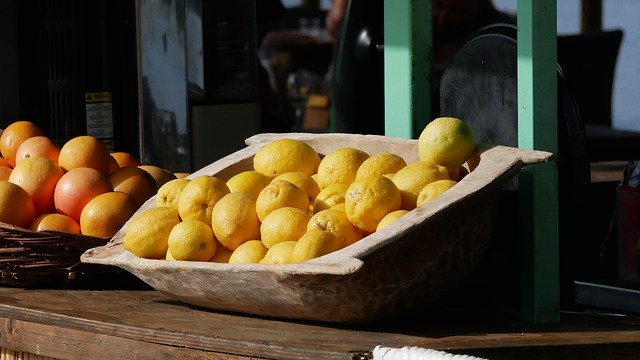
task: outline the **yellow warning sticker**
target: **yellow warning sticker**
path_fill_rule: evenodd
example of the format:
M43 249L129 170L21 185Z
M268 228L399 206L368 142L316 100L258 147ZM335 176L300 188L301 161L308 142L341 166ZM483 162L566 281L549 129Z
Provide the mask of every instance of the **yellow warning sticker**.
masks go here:
M85 96L85 101L86 103L107 102L111 102L112 100L111 92L98 92L96 93L86 93Z

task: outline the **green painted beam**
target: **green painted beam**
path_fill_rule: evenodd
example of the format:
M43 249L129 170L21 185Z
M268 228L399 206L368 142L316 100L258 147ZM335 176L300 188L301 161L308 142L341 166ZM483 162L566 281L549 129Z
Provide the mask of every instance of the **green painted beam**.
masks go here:
M528 322L551 322L559 320L559 260L558 193L557 164L552 162L547 164L525 167L521 172L519 178L520 200L521 295L521 320ZM518 0L517 6L518 30L518 147L541 150L557 153L558 147L557 132L557 85L556 48L557 26L556 21L557 5L556 0Z
M416 138L431 118L430 71L431 67L432 47L431 0L384 0L384 60L385 102L385 135L403 138Z

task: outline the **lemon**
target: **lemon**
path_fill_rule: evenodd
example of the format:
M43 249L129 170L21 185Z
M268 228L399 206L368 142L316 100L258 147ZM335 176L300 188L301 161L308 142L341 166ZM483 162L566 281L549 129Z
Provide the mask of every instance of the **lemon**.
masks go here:
M263 243L266 247L270 249L276 244L285 241L297 241L305 232L309 221L311 217L309 213L298 208L292 207L282 207L271 212L265 217L260 226L260 236Z
M261 191L256 201L256 210L259 220L263 221L266 216L273 210L284 207L296 207L308 213L309 203L307 195L301 188L285 180L274 180Z
M283 180L288 181L304 190L307 195L310 204L313 204L317 195L320 193L320 189L316 181L309 175L305 173L301 172L288 172L277 176L273 180Z
M216 246L216 250L213 257L208 261L210 262L221 263L228 263L231 255L234 252L224 247L219 243L217 243Z
M316 213L322 210L328 209L336 205L344 202L344 197L348 188L348 184L331 184L322 189L317 196L314 202L313 207L313 213Z
M225 182L216 177L204 175L192 179L182 190L178 199L178 211L182 220L195 219L211 226L211 213L215 204L225 195L231 192Z
M424 186L431 182L439 180L448 179L448 173L447 168L430 162L423 161L419 161L408 165L404 168L400 170L393 176L392 181L402 193L402 209L410 210L415 209L418 195Z
M306 173L310 175L316 173L320 161L320 157L314 148L307 144L301 141L292 139L278 139L268 143L257 151L253 159L253 164L254 170L270 177L274 177L284 173L298 171Z
M169 250L168 249L165 257L165 260L172 261L176 261L176 260L171 254Z
M376 231L380 231L382 229L386 227L401 217L405 215L409 211L400 209L395 211L391 212L384 217L382 219L378 224Z
M468 124L458 118L452 117L441 117L433 120L427 124L421 133L418 140L418 146L419 158L423 161L429 161L446 167L450 169L456 169L463 165L471 156L474 153L476 145L473 133Z
M330 207L330 209L338 210L341 211L345 212L345 206L344 202L342 202L337 204L336 204Z
M451 180L438 180L428 184L422 189L418 195L417 202L416 206L420 206L434 199L441 194L455 185L458 182Z
M150 208L139 213L132 218L125 232L123 240L123 247L138 257L153 259L160 259L165 257L168 249L168 238L172 228L180 222L180 218L178 212L174 209L166 207L160 207L158 208Z
M170 207L178 210L178 201L180 193L182 190L190 180L182 178L183 179L176 179L170 180L160 187L157 192L155 200L155 207Z
M309 221L306 230L317 229L333 233L338 239L340 244L340 248L350 245L363 238L363 234L361 230L350 222L345 212L331 208L329 209L323 210L313 215Z
M169 252L175 260L192 261L209 261L213 256L216 250L216 241L212 229L204 223L200 221L192 219L188 219L181 222L174 226L169 235L168 242Z
M407 165L404 159L398 155L387 152L383 152L371 156L361 164L356 173L356 179L360 179L372 175L382 175L395 173Z
M249 240L260 238L260 221L257 216L256 209L256 199L253 195L243 192L237 192L235 193L230 193L221 198L214 206L211 215L211 226L216 237L221 244L227 249L234 250L243 243Z
M293 249L291 256L291 263L301 262L325 255L340 249L340 243L337 237L332 233L327 231L323 231L319 229L310 229L298 240Z
M285 241L276 244L271 248L267 252L264 257L259 263L262 264L286 264L291 262L291 257L292 253L297 241Z
M263 259L266 254L268 250L263 244L260 240L251 240L244 243L234 250L229 259L228 263L232 264L249 263L259 263Z
M318 168L317 182L321 189L331 184L343 184L350 185L356 178L357 170L365 160L370 157L366 152L353 148L345 147L334 150L329 153L322 159Z
M345 211L349 220L356 226L362 230L368 232L373 232L382 218L389 213L399 209L401 205L401 194L394 182L383 176L379 175L373 175L356 181L349 186L345 198Z
M227 185L232 193L237 192L244 192L249 193L257 197L260 191L267 185L271 182L271 178L259 172L252 170L247 170L249 171L244 171L237 174L232 177L227 181Z

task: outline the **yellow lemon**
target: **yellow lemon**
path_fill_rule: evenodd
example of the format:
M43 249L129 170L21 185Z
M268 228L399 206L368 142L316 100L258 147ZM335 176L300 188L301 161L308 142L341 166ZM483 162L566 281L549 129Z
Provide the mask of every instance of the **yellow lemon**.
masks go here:
M182 190L178 199L178 211L182 220L194 219L211 226L211 213L215 204L225 195L231 192L224 181L212 176L203 175L192 179Z
M365 152L354 148L344 147L332 151L322 159L318 168L318 185L322 189L331 184L343 184L350 185L356 178L357 170L365 160L370 156Z
M330 207L330 209L332 209L345 212L345 206L344 202L343 202L336 204Z
M260 240L251 240L244 243L234 250L229 258L228 263L232 264L249 263L259 263L263 259L266 254L268 250L263 244Z
M325 255L340 249L340 242L333 232L323 231L319 229L310 229L299 239L295 245L291 255L291 263L301 262Z
M273 210L284 207L295 207L308 213L309 203L307 195L301 188L285 180L274 180L261 191L256 201L256 210L259 220L262 222L267 215Z
M409 211L400 209L395 211L391 212L384 217L382 219L378 224L376 231L380 231L382 229L386 227L401 217L405 215Z
M269 142L255 153L253 160L253 169L270 177L274 177L284 173L298 171L306 173L310 175L316 173L320 161L320 157L314 148L307 144L301 141L292 139L280 139Z
M441 117L433 120L427 124L419 136L418 143L419 158L423 161L429 161L446 167L452 169L458 168L466 162L475 151L476 145L473 133L468 124L458 118L450 117Z
M203 222L193 219L189 219L181 222L174 226L171 231L168 238L168 251L175 260L192 261L209 261L213 256L216 250L216 241L212 229Z
M285 241L277 244L268 250L263 259L258 263L263 264L284 264L291 263L291 257L292 253L297 241Z
M418 195L417 202L416 206L420 206L434 199L441 194L455 185L458 182L451 180L438 180L428 184L422 189Z
M356 179L360 179L372 175L379 175L392 174L403 168L407 165L404 159L398 155L387 152L383 152L371 156L362 163L358 169L356 175Z
M249 240L260 238L260 222L257 216L256 209L256 199L252 194L241 192L236 193L230 193L221 198L215 205L212 211L211 218L211 226L216 237L221 244L227 249L234 250L243 243Z
M314 203L316 197L320 191L320 189L316 181L309 175L305 173L301 172L288 172L277 176L273 180L283 180L288 181L304 190L307 195L310 204Z
M292 207L282 207L271 212L265 217L260 226L260 237L264 245L270 249L276 244L285 241L297 241L305 232L309 221L311 217L309 213L298 208Z
M401 193L394 183L386 177L379 175L374 175L356 181L349 186L345 198L345 211L349 220L356 226L362 230L368 232L373 232L382 218L389 213L399 209L401 205Z
M350 222L345 212L331 208L319 212L312 216L307 225L307 230L317 229L333 233L338 239L340 244L340 248L350 245L363 238L363 232L357 227Z
M190 180L183 178L181 179L176 179L170 180L160 187L156 195L155 202L155 207L170 207L178 210L178 201L180 193L182 190Z
M345 184L332 184L325 187L320 191L315 200L313 206L313 214L323 210L328 209L336 205L344 202L344 197L349 185Z
M448 179L448 173L447 168L430 162L423 161L419 161L408 165L404 168L400 170L393 176L392 181L402 193L402 209L407 210L411 210L415 208L418 195L424 186L431 182L439 180Z
M227 185L232 193L237 192L244 192L249 193L257 197L261 190L267 185L271 182L271 178L257 171L251 170L247 170L249 171L244 171L237 174L232 177L227 181Z
M171 254L169 250L168 249L165 257L165 260L172 261L176 261L176 260Z
M168 240L171 229L181 221L178 212L174 209L166 207L160 207L158 208L150 208L139 213L130 220L123 239L123 247L138 257L154 259L160 259L166 256L168 245Z
M216 250L213 257L208 261L210 262L221 263L228 263L231 255L233 251L228 249L223 246L218 242L216 244Z

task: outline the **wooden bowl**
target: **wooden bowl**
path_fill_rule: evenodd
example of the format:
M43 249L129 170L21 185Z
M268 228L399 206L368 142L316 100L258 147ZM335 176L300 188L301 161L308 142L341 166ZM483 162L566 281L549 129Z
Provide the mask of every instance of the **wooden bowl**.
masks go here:
M454 187L431 202L410 212L388 227L336 252L302 263L278 265L228 264L140 259L122 248L122 241L125 227L105 246L90 249L80 257L83 262L118 266L132 273L154 288L184 302L204 307L266 316L334 322L358 322L379 320L396 316L438 299L475 267L490 242L501 185L514 177L524 165L547 161L553 157L551 153L498 146L479 146L480 163ZM371 154L387 151L400 155L409 163L418 160L417 141L370 135L289 133L285 134L260 134L247 139L247 147L209 165L189 176L212 175L226 180L239 172L252 169L252 156L269 141L279 138L292 138L306 142L322 155L341 147L355 147ZM139 211L152 207L154 199L149 199Z

